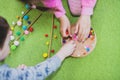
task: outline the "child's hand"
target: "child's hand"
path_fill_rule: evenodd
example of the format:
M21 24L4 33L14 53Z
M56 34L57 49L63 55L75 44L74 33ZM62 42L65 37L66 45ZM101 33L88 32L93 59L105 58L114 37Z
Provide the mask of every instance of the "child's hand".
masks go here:
M69 56L72 55L72 54L76 47L75 41L71 41L67 43L57 52L59 53L55 54L62 60L65 60L63 59Z
M75 33L79 34L78 35L78 41L84 41L86 37L87 38L88 37L91 25L91 23L90 16L88 15L81 15L76 24L76 28Z
M70 23L66 15L63 15L63 16L59 18L60 24L60 31L62 35L62 37L68 37L70 34ZM66 31L68 31L68 34L66 34Z
M19 64L18 69L24 69L28 67L24 64L20 65Z

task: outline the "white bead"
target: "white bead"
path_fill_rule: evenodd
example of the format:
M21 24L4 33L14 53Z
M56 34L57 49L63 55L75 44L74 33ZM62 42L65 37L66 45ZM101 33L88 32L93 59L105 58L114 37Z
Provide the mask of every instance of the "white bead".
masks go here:
M22 11L21 14L24 14L26 12Z
M22 25L22 22L21 21L17 21L17 25L20 26Z
M15 22L13 20L12 24L15 25Z
M19 45L19 42L18 41L14 41L14 45L17 46Z
M10 36L10 40L14 40L16 38L14 36Z

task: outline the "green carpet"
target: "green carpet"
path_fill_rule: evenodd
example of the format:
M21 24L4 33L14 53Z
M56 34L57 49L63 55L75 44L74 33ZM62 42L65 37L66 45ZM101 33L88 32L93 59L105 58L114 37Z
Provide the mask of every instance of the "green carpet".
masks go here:
M97 35L97 45L94 51L88 56L84 58L73 58L71 57L66 59L59 70L47 78L47 80L120 80L120 73L119 75L120 69L120 36L120 20L119 22L120 16L120 0L105 0L107 1L102 0L98 0L94 11L94 15L92 17L92 27L94 28ZM52 25L52 14L46 13L44 13L37 22L33 25L34 29L34 32L25 37L25 41L24 42L20 42L20 46L14 51L11 52L11 55L6 58L4 62L0 62L0 65L4 63L8 64L12 67L16 67L20 64L26 64L27 66L31 66L36 65L36 64L45 60L42 56L42 54L48 50L48 46L45 45L46 41L49 41L50 36L47 38L44 37L44 33L45 35L46 33L50 35L50 29ZM12 25L12 21L17 21L16 17L17 15L21 16L21 12L27 10L24 8L24 4L16 0L2 0L4 1L0 1L0 16L1 16L5 17L8 21L10 25ZM55 23L58 27L54 32L58 37L57 39L53 39L53 44L52 48L55 49L55 53L56 52L60 49L61 45L61 38L59 33L59 23L57 19L55 19ZM67 0L63 0L63 4L67 12L67 15L72 23L76 22L77 18L78 17L72 17L70 14L67 4ZM30 19L31 21L41 13L37 10L33 10L29 13ZM16 27L15 31L19 30L19 27Z

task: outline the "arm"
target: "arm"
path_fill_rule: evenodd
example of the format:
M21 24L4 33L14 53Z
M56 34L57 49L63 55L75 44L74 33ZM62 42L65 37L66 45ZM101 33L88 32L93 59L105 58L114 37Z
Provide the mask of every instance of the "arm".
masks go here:
M54 57L50 58L43 62L33 67L29 67L22 70L22 69L9 68L9 66L5 65L1 66L0 69L0 80L43 80L44 79L59 68L61 64L61 60L56 56L52 56Z
M76 45L74 41L71 41L69 42L62 47L55 56L52 57L43 62L38 64L39 65L34 66L21 69L11 68L9 66L5 65L1 66L0 69L0 80L43 80L59 68L61 64L64 59L72 54L75 49Z
M80 41L84 41L86 37L87 39L88 36L90 31L91 23L91 18L90 17L93 13L93 9L96 3L96 0L82 0L81 3L82 4L81 15L78 20L76 24L76 29L75 33L79 34L78 35L78 40Z
M45 7L52 8L50 9L55 9L54 13L57 18L59 18L64 15L65 15L65 9L63 8L62 1L60 0L41 0L41 1Z

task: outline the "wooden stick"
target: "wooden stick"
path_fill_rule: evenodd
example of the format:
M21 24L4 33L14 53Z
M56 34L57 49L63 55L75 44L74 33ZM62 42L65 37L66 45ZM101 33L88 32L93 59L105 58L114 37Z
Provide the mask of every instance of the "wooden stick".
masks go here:
M54 16L53 14L52 21L51 33L50 36L51 34L50 41L48 52L48 59L50 56L52 43L52 40L54 29L53 30L54 22Z
M39 19L42 15L42 13L29 25L29 28L28 26L27 30ZM23 33L15 40L19 40L24 34L24 31ZM11 44L13 44L12 42Z
M21 18L23 19L24 16L29 13L32 9L28 9L30 10L27 10ZM14 27L18 24L16 23L12 26Z

